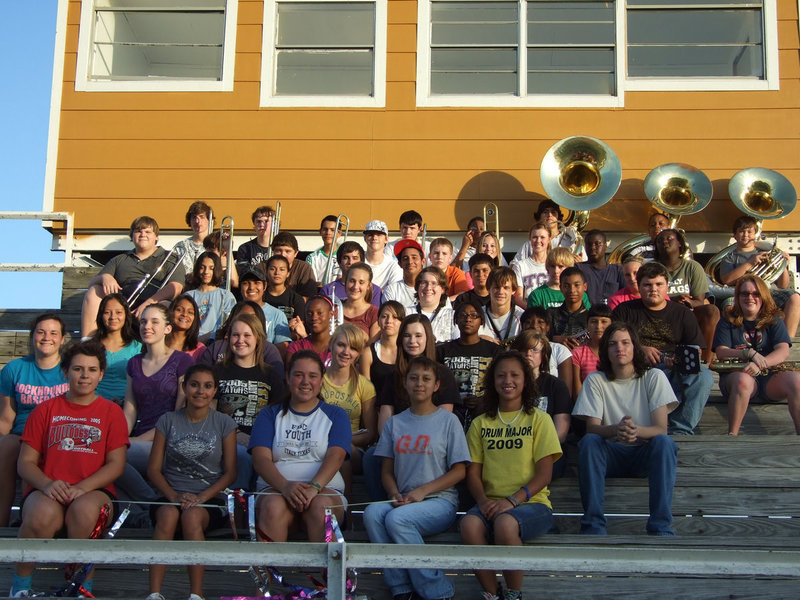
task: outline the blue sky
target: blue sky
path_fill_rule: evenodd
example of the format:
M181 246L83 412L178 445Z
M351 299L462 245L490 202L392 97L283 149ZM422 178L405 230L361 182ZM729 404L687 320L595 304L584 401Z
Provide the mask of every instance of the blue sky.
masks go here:
M3 18L0 22L0 53L4 58L2 92L0 96L0 210L42 210L46 153L57 6L57 0L4 1ZM0 308L58 308L60 303L61 274L0 273ZM37 221L0 221L0 262L62 262L64 254L50 251L51 238Z

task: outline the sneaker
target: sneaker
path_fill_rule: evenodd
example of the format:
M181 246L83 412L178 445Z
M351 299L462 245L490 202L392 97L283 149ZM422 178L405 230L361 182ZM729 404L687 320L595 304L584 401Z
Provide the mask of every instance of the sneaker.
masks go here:
M495 595L488 592L482 592L481 599L482 600L500 600L501 597L499 595Z
M203 597L193 593L191 595L190 593L188 600L205 600Z
M14 594L9 593L9 597L16 598L20 598L33 597L33 593L31 589L27 589L25 590L21 590Z
M521 591L517 590L507 590L505 594L505 599L508 600L522 600L522 598Z
M150 593L146 598L145 600L165 600L165 598L162 594L155 592L154 593Z

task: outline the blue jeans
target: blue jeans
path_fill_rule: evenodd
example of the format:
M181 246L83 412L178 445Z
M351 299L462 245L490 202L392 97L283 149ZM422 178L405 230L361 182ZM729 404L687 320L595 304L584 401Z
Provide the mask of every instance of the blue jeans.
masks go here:
M440 498L433 498L424 501L395 507L388 503L368 505L362 518L372 543L424 544L423 536L438 534L448 529L455 521L456 507L447 500ZM408 593L414 591L426 600L453 597L455 588L441 569L384 569L384 580L393 595Z
M249 453L247 446L243 445L237 443L237 477L231 489L242 489L250 491L254 489L253 486L254 471L252 457Z
M606 535L606 519L604 512L605 477L631 476L636 477L649 477L649 506L650 514L646 527L648 533L655 535L673 535L671 505L676 475L677 459L677 448L673 440L665 435L657 435L644 445L627 445L604 439L596 434L586 434L579 443L579 484L584 513L581 519L581 534Z
M692 435L700 421L713 384L713 375L707 367L701 365L699 374L685 375L678 373L677 369L669 369L661 362L657 367L667 375L671 386L680 404L669 416L669 434L674 435Z
M376 446L372 445L366 450L362 457L362 469L365 483L370 501L374 502L379 501L387 500L388 497L382 485L381 476L382 457L375 455Z

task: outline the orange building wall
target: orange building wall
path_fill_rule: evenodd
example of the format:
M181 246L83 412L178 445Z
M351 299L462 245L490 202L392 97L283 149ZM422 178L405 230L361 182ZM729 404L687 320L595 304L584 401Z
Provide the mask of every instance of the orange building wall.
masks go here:
M782 172L800 189L800 72L797 1L778 0L781 91L737 92L626 92L624 108L570 109L415 108L417 3L413 0L389 0L389 11L386 109L259 108L263 2L256 0L239 0L234 92L173 93L75 92L74 84L81 2L70 0L54 208L76 212L78 230L126 229L133 217L144 213L157 217L163 229L182 229L185 209L194 199L208 200L218 216L233 214L239 227L245 227L254 206L283 202L282 229L316 230L323 214L345 212L356 230L375 217L396 228L399 213L410 208L420 211L432 231L457 231L490 200L500 205L501 231L527 231L537 201L543 198L538 166L547 149L557 140L575 134L592 135L610 144L622 161L623 183L614 201L592 213L591 226L613 231L640 231L649 211L641 182L651 169L666 162L685 162L704 170L714 183L714 199L708 209L681 222L687 230L727 231L737 212L728 199L727 180L739 169L758 165ZM800 213L766 224L765 230L800 231Z

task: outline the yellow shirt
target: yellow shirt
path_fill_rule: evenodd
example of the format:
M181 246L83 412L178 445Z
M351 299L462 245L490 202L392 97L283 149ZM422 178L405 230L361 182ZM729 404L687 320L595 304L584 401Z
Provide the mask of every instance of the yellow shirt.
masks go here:
M326 403L340 407L347 413L351 423L351 430L353 434L361 428L360 422L363 402L374 399L376 395L374 385L366 378L359 374L355 385L351 380L340 386L333 384L326 374L323 379L321 394Z
M498 416L491 418L484 414L480 415L473 421L467 434L467 440L472 462L483 464L482 480L486 496L493 500L502 499L516 492L535 476L535 463L544 457L552 455L555 462L562 454L558 438L551 418L546 412L534 408L531 414L512 412L500 412L506 424ZM549 499L549 489L545 487L528 501L544 504L552 509Z

